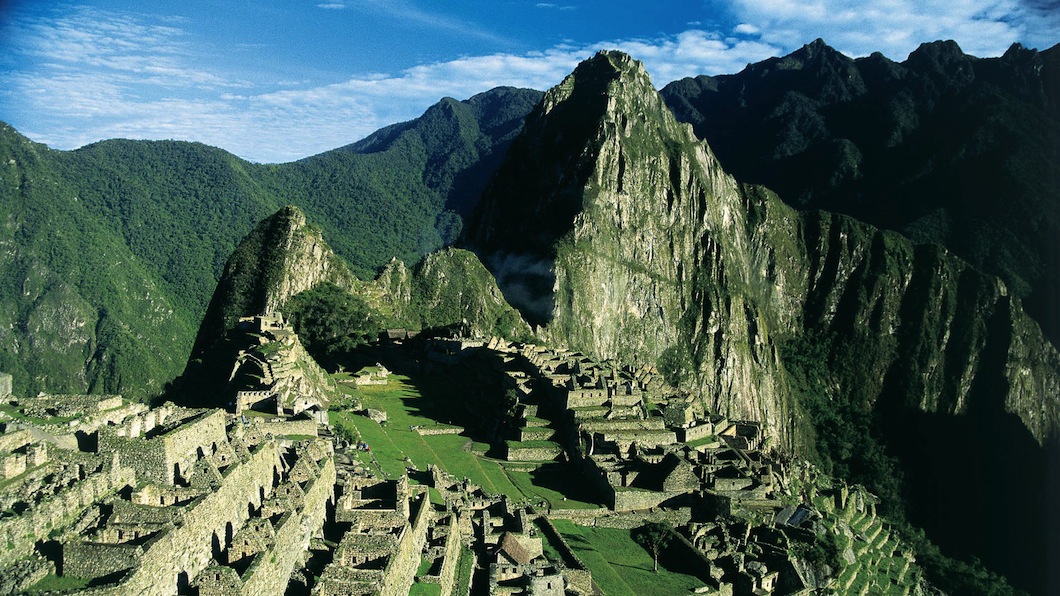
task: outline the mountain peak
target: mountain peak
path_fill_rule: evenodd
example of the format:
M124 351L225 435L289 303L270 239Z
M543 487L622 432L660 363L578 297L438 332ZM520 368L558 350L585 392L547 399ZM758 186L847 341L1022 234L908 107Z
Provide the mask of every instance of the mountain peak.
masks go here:
M609 74L616 78L627 76L648 76L643 63L634 59L626 53L616 50L601 50L592 57L580 63L573 73L585 75L591 73Z
M298 228L307 225L306 217L301 209L294 205L287 205L272 216L263 221L272 223L274 225L282 225L291 228Z
M326 281L348 290L359 283L342 260L335 255L316 228L309 224L304 213L296 206L288 205L262 221L242 240L229 259L205 315L192 352L193 358L204 354L242 316L272 313L281 308L289 298L322 282Z
M655 90L646 70L641 62L620 51L614 50L601 50L592 57L582 62L558 85L546 93L542 106L545 113L551 112L556 105L566 101L574 95L597 98L612 94L616 91L616 85L625 90L647 91L654 94Z

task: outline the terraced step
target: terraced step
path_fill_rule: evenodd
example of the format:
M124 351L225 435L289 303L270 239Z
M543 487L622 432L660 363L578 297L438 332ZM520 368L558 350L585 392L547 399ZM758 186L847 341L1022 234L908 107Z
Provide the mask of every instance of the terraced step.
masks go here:
M873 547L877 550L882 552L883 547L890 539L890 533L885 529L881 527L875 538L871 540Z
M854 563L844 568L836 580L841 589L840 591L844 593L848 593L851 586L857 578L858 572L860 569L860 565L856 560Z
M898 546L898 542L888 535L888 537L878 548L881 556L888 557L893 557Z

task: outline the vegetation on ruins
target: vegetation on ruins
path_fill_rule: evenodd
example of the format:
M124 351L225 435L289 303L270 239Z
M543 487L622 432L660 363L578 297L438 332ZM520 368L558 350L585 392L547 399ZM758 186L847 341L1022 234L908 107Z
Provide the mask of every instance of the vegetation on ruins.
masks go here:
M663 565L656 571L653 558L631 535L631 531L626 529L579 526L566 520L555 520L554 524L573 549L593 572L593 579L607 595L633 596L641 594L684 593L703 584L694 571L686 568L676 569L663 558Z
M328 282L324 282L295 296L285 305L288 320L311 355L320 362L331 362L336 355L347 353L376 339L383 323L363 298Z
M1002 577L986 569L978 558L965 561L945 554L908 520L906 512L907 498L903 492L901 467L897 459L888 452L878 430L878 415L865 403L856 403L848 399L829 399L828 384L832 374L828 363L851 355L840 352L835 354L832 341L799 335L780 344L780 354L794 394L810 423L804 434L813 440L807 446L812 460L831 476L866 486L881 499L880 509L917 551L918 560L932 579L961 593L1006 594L1013 590ZM799 547L807 557L824 562L835 560L834 544L828 539Z

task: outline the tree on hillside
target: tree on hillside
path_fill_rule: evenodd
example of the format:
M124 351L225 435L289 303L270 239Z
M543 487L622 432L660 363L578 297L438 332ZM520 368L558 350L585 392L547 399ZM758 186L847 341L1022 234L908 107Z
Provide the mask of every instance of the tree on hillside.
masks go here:
M667 546L673 537L673 530L668 523L660 522L649 522L633 530L632 534L635 541L651 553L654 560L654 572L658 572L659 553Z
M314 358L332 358L350 351L371 341L383 326L378 316L362 298L332 284L325 282L295 296L286 304L285 308L295 330L307 349Z

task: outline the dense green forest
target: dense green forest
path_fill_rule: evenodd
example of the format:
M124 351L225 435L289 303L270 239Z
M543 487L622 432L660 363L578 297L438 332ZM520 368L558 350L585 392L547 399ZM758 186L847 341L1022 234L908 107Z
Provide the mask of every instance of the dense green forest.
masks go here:
M229 255L255 224L288 203L300 206L357 276L369 278L393 256L411 264L459 236L462 223L540 92L500 87L462 102L445 98L418 119L386 128L355 144L289 164L267 165L246 162L224 151L197 143L114 140L99 142L74 151L55 151L31 142L6 125L0 128L0 216L3 222L0 238L13 257L0 264L0 338L0 370L13 373L16 393L47 391L108 391L143 396L153 393L180 372L194 340L194 335Z

